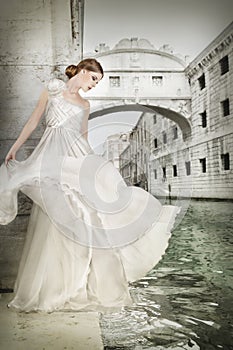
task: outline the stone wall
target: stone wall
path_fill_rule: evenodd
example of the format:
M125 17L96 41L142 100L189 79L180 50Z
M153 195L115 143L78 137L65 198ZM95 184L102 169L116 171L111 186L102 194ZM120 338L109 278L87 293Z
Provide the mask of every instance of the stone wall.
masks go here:
M44 1L40 0L12 0L1 3L0 24L1 33L0 42L0 122L0 162L2 163L8 151L16 139L35 107L39 96L49 79L53 76L64 72L64 68L69 64L78 62L81 56L80 47L80 38L78 31L80 17L76 5L77 1L61 0ZM0 226L0 288L12 288L16 274L25 236L31 205L30 199L21 194L19 198L19 213L16 219L10 224L6 226ZM26 159L38 142L44 130L44 119L17 153L17 160Z
M191 118L192 128L192 139L190 147L193 151L193 166L194 171L193 178L193 195L197 197L233 199L233 94L233 53L232 49L233 41L233 22L185 69L190 81L192 98L191 102L192 114ZM221 156L229 152L230 162L230 170L224 170L223 168ZM226 73L221 74L221 69L220 60L224 57L228 57L229 68ZM199 159L206 157L207 166L207 170L205 174L201 173ZM225 116L223 114L222 101L229 99L229 114ZM205 87L201 90L199 80L203 73L205 78ZM203 127L201 114L206 111L206 127Z

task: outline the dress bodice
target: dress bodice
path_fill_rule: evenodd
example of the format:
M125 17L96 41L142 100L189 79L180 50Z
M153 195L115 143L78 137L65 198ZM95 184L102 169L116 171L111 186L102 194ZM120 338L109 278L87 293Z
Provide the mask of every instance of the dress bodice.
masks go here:
M65 129L79 133L81 132L81 127L82 121L86 111L83 107L75 104L69 101L64 98L63 93L67 89L65 82L59 79L54 78L50 80L47 86L48 91L49 95L48 102L46 110L46 126L54 128L61 128Z

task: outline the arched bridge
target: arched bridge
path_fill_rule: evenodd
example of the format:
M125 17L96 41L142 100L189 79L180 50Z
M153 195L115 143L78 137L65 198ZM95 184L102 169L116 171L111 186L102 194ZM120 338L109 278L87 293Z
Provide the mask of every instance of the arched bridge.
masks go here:
M185 109L185 115L178 111L168 108L152 104L142 104L136 103L128 104L124 104L120 101L117 103L110 103L102 104L91 109L91 111L89 119L90 119L114 113L126 111L138 111L147 112L153 114L158 113L163 116L171 120L177 124L181 130L183 136L183 140L186 140L191 134L191 124L189 120L189 114L187 117L187 112Z

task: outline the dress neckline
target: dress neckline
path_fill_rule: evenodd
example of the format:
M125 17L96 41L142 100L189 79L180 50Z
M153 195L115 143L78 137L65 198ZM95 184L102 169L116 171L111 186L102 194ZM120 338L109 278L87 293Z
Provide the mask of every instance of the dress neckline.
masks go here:
M63 83L63 87L65 88L61 89L61 96L63 100L69 104L71 104L71 105L81 109L83 110L87 109L86 108L82 106L77 104L70 101L65 98L63 92L68 89L67 88L66 82L62 81L64 80L58 79L59 80Z
M61 96L63 100L67 103L72 105L73 106L74 106L83 110L84 110L86 109L82 106L74 103L68 100L64 97L63 92L65 90L62 90L62 94L61 95L63 96Z

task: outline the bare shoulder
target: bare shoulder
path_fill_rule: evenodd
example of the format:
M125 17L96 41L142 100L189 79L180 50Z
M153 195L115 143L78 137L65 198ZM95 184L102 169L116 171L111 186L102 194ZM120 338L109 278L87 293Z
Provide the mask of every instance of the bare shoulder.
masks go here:
M89 109L90 107L90 102L86 99L79 95L76 97L76 102L80 105L85 109Z
M90 103L87 99L83 99L82 103L83 101L83 106L86 108L90 108Z

